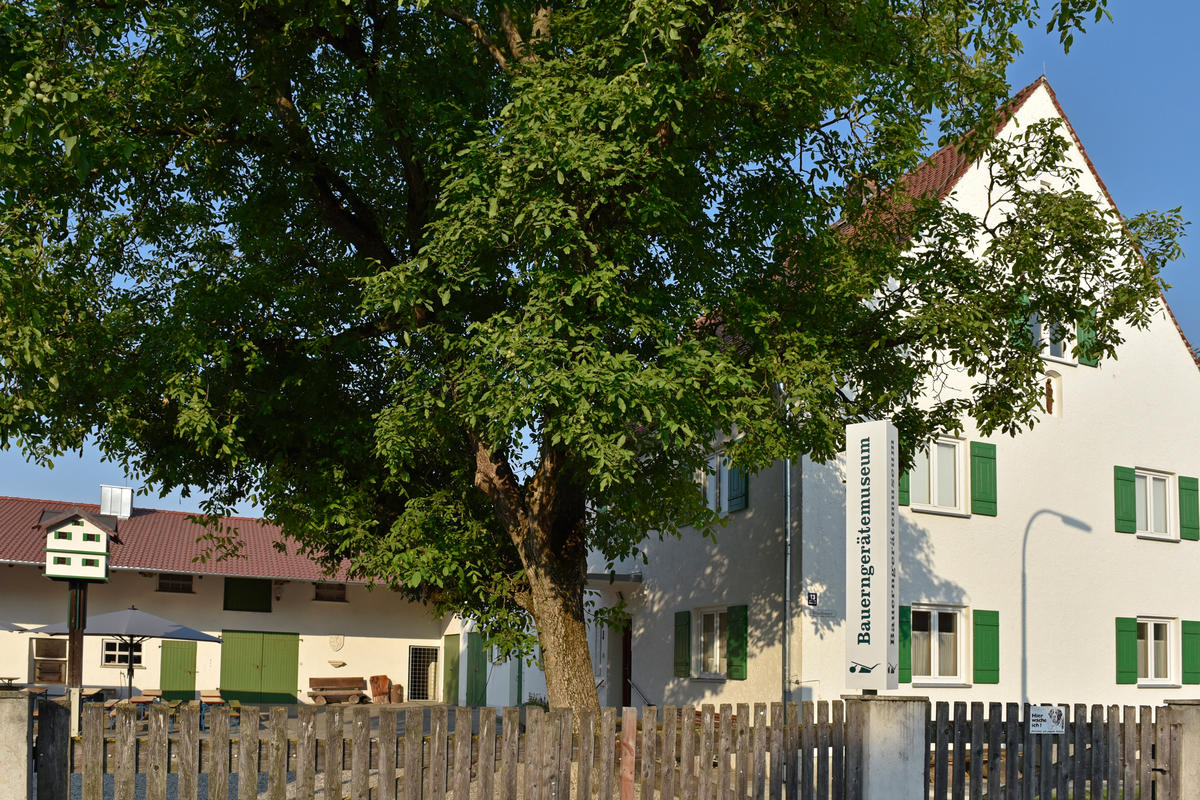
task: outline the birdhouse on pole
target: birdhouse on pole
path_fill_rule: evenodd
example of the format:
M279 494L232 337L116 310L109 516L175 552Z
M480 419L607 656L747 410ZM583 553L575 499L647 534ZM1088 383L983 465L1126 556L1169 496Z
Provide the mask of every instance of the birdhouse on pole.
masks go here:
M46 533L46 559L45 576L52 579L94 582L107 582L108 576L110 539L116 534L116 515L96 514L78 509L43 512L39 525Z

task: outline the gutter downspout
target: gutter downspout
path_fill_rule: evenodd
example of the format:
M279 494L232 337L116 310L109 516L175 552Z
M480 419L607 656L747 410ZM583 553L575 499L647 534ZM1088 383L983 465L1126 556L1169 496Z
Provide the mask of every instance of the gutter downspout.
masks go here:
M791 637L790 633L792 612L791 608L792 560L792 479L791 460L789 456L784 463L784 546L784 608L782 634L783 647L782 660L782 701L785 705L791 701L792 682L791 677Z
M791 678L792 660L791 654L792 642L791 634L792 630L792 458L784 458L784 684L782 694L785 709L792 692L792 682Z

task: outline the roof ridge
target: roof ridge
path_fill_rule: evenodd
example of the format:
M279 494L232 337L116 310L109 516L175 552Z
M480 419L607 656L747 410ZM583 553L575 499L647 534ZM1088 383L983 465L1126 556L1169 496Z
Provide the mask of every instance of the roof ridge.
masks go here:
M11 500L38 503L46 503L83 508L100 508L100 504L86 502L17 496L0 495L0 501ZM203 512L195 512L138 506L134 506L136 511L176 515L202 517L207 515ZM262 517L254 517L239 515L219 515L219 519L239 520L258 523L275 527L280 527Z

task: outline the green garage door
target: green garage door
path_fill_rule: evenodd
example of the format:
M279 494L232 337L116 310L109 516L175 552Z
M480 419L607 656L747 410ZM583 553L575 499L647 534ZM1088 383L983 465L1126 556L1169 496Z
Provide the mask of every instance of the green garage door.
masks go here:
M173 701L177 700L186 701L194 700L196 696L196 641L172 641L168 640L161 643L161 665L160 688L164 700Z
M298 684L298 633L238 631L222 631L221 680L220 689L224 699L252 703L295 703Z

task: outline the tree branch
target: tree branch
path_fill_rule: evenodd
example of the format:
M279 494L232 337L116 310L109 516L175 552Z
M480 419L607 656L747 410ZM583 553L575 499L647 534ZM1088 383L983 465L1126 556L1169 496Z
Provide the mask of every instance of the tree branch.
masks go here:
M347 24L344 33L336 35L324 27L317 28L319 37L352 62L362 67L366 73L369 92L381 113L385 124L392 135L390 142L404 169L407 190L406 231L409 243L409 255L414 258L420 250L424 226L427 221L431 193L424 169L415 156L411 137L406 134L407 130L380 74L378 60L367 50L360 26Z
M512 19L509 7L505 4L499 10L499 27L505 37L510 53L520 62L525 63L538 60L536 55L527 53L525 44L516 25Z
M488 448L476 434L470 433L470 440L473 446L476 465L474 484L489 497L502 523L520 552L523 562L531 548L528 535L528 514L517 478L506 458Z
M499 48L491 39L476 20L457 10L448 6L438 6L437 11L457 23L465 27L484 50L503 71L508 69L507 59Z
M292 157L310 169L313 188L317 191L314 198L324 220L342 236L365 258L374 260L389 268L399 261L382 236L370 207L345 180L325 164L304 129L299 113L292 100L290 82L285 78L277 88L272 110L281 123L293 147Z

